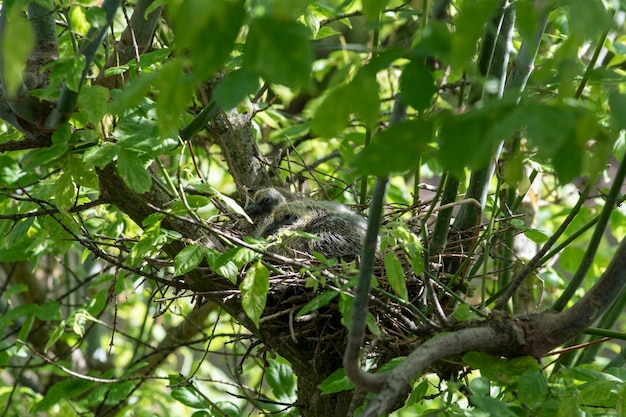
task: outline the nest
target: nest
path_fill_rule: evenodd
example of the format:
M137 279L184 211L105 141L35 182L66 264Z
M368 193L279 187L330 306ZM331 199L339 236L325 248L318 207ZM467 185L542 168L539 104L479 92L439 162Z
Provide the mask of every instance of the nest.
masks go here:
M365 344L368 358L373 360L378 367L394 357L407 355L426 339L438 333L458 326L450 316L459 300L471 294L470 277L466 276L470 265L483 254L478 237L486 226L482 225L464 233L451 232L444 253L428 260L429 264L417 274L408 253L400 241L391 246L383 244L376 258L374 271L375 283L370 292L368 332ZM271 270L270 287L263 316L260 321L262 332L276 338L287 338L300 349L306 345L318 358L335 357L341 358L345 349L349 304L354 292L359 261L348 263L335 261L321 261L307 253L296 253L293 258L286 261L270 255L264 258ZM429 207L425 204L419 207L388 207L382 223L382 234L401 222L415 236L422 236L423 214ZM384 259L391 251L403 269L407 298L401 298L388 280ZM311 300L328 298L316 308L309 309ZM460 271L457 275L449 271Z

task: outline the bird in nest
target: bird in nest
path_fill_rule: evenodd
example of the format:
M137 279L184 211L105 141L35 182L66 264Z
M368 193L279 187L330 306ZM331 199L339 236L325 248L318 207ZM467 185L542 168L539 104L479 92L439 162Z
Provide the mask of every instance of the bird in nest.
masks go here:
M282 188L266 188L258 190L254 194L251 203L243 209L253 222L253 224L246 222L240 222L238 228L248 235L259 236L264 228L272 222L272 212L275 207L281 204L292 201L303 199L304 197L299 194L293 193L286 189Z
M272 211L272 220L261 229L259 236L274 239L285 232L301 232L284 240L284 247L291 251L308 253L317 252L328 258L339 258L346 261L354 260L360 253L367 228L366 220L342 204L326 201L320 201L308 199L300 199L276 205ZM274 248L273 251L280 253L280 248Z
M294 193L282 188L264 188L266 189L261 189L256 192L253 197L253 202L245 207L245 212L250 216L259 216L270 215L273 209L280 204L290 201L293 201L304 198L301 195Z

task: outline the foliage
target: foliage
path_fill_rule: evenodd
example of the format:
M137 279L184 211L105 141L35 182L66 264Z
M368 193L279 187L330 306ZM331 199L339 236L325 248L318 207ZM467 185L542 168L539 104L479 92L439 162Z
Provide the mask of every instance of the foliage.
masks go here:
M336 200L364 213L376 178L389 178L373 280L362 366L373 375L405 366L404 358L421 343L461 329L508 321L490 310L522 315L550 308L561 311L582 300L610 264L626 229L622 190L626 119L624 3L614 0L420 1L153 0L86 2L61 0L1 1L0 38L0 341L0 407L5 415L169 415L177 412L197 416L322 415L330 409L363 413L376 394L360 395L341 365L352 310L357 271L364 263L316 257L296 260L272 254L268 242L251 236L245 206L253 189L274 184L322 199ZM624 339L624 283L596 325L568 341L568 348L532 357L469 352L434 363L427 374L410 376L410 392L389 406L396 415L625 415L626 407L624 349L602 337Z

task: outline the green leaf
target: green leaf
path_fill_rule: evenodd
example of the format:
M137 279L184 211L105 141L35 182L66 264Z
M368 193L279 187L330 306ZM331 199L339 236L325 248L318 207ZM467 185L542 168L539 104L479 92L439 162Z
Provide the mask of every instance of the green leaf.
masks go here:
M86 115L87 119L93 124L95 125L99 124L104 116L108 112L110 93L108 88L96 85L91 86L86 86L80 90L78 98L78 104L81 112Z
M246 13L243 1L226 0L206 2L205 0L187 0L180 3L179 7L173 7L169 10L174 14L173 24L176 41L176 48L181 55L191 50L192 67L201 79L205 80L212 76L224 63L230 55Z
M155 105L159 127L160 137L165 138L176 135L175 129L182 127L182 120L180 116L191 102L193 95L199 81L191 75L185 73L182 60L175 60L167 63L160 68L158 81L160 92Z
M462 322L472 319L476 320L481 319L479 315L470 309L470 305L466 303L463 303L458 305L455 309L453 313L453 317L457 320Z
M406 245L406 250L409 256L413 270L414 275L419 275L423 272L424 268L424 261L422 255L422 251L423 249L420 241L415 241Z
M244 279L239 287L242 294L242 306L246 314L258 328L259 326L259 321L265 307L267 295L269 288L269 272L265 266L259 260L247 270Z
M434 97L437 91L433 75L421 61L410 61L404 68L400 80L400 88L402 95L402 101L413 107L417 111L422 112L431 106Z
M60 305L58 301L48 301L39 306L35 314L40 320L44 321L61 320L62 316L61 313L61 309Z
M97 7L91 7L85 10L85 17L87 21L91 26L91 28L97 29L106 26L107 20L106 12L103 8Z
M545 400L548 390L547 379L540 370L533 370L531 371L527 371L522 373L517 384L518 397L521 402L531 406L534 404L543 402Z
M315 134L325 137L332 137L339 131L347 126L353 107L352 106L354 101L350 94L349 86L345 85L339 87L328 95L319 106L315 114L311 124L311 128Z
M0 317L0 329L2 329L8 325L12 323L18 318L29 315L34 314L37 310L37 306L34 304L23 304L11 309L2 315Z
M197 409L204 409L209 408L211 404L204 395L201 394L195 386L189 384L182 386L177 386L172 388L171 395L176 400L189 407Z
M290 366L286 364L273 360L266 369L265 375L268 384L271 388L273 393L279 400L289 402L287 401L295 400L296 395L296 380Z
M81 86L82 78L82 73L86 63L84 54L79 54L74 56L64 58L57 61L57 65L53 66L51 77L55 76L59 76L63 77L68 88L74 92L78 92Z
M296 314L295 318L297 319L310 312L318 309L326 305L339 294L339 292L330 290L332 291L327 291L314 297L313 299L303 306L301 310Z
M28 234L30 228L34 221L34 217L23 219L15 223L15 224L8 235L5 238L3 242L5 247L10 248L14 247L18 242L25 240L29 240L30 238Z
M482 110L472 111L458 115L454 115L445 112L441 117L440 145L439 160L442 166L459 178L463 175L464 167L469 167L473 169L480 169L486 166L491 159L497 144L498 138L491 139L486 133L491 129L494 122L493 114Z
M222 254L212 250L206 250L206 258L211 268L217 272L220 275L230 280L234 284L236 284L239 273L239 269L237 265L233 260L238 249L237 247Z
M76 201L77 189L71 176L68 172L63 172L58 178L54 185L55 199L56 205L60 211L67 213L74 205Z
M120 146L117 144L112 144L106 143L101 145L96 146L89 149L84 153L82 158L86 168L91 168L95 167L102 168L112 161L116 158L120 150Z
M379 15L385 7L387 3L387 0L362 0L363 11L368 20L372 21L378 19Z
M120 149L118 153L117 168L118 173L126 185L135 191L142 194L150 190L152 183L151 177L142 159L138 153L127 149Z
M227 110L233 108L250 94L254 93L259 89L260 85L258 77L255 73L244 68L232 72L226 75L217 87L213 96L220 108Z
M161 71L157 69L157 71L146 73L139 77L132 79L128 82L123 90L112 92L112 97L113 99L110 108L110 112L115 115L120 115L126 110L134 107L140 104L148 94L153 83L158 83L161 76Z
M354 110L358 115L367 127L374 127L378 119L380 106L379 85L376 78L376 73L365 70L360 70L354 79L349 85L350 95L353 99Z
M136 387L134 381L122 381L111 384L110 388L107 394L107 400L112 401L110 402L118 403L128 398L130 394Z
M582 156L583 150L574 143L566 143L552 156L552 162L557 175L558 180L562 184L568 183L581 174L582 170Z
M18 339L21 340L27 340L28 336L29 336L33 326L35 319L35 314L31 314L27 316L26 316L24 320L21 324L20 330L18 334Z
M469 352L463 356L463 361L473 368L480 369L481 375L503 385L508 385L517 382L524 371L537 371L541 368L536 359L529 356L519 357L509 359L505 359L492 355L476 352Z
M626 129L626 95L621 93L617 91L612 91L609 97L609 103L611 114L611 119L613 123L617 130L622 130Z
M429 386L429 381L424 380L419 383L417 387L414 388L407 400L406 405L409 406L417 404L421 402L426 394Z
M614 407L617 400L617 391L622 384L614 381L594 381L584 385L580 389L580 399L582 403L592 407Z
M186 273L192 270L196 267L201 263L205 256L205 247L201 245L189 245L181 250L175 257L174 262L174 275L181 275Z
M461 2L455 22L455 30L452 42L453 50L453 66L458 67L467 67L477 51L477 46L478 40L483 33L484 29L492 15L497 2L496 0L478 0Z
M12 7L6 17L6 21L3 28L3 32L1 48L1 62L3 73L3 81L8 97L13 98L18 92L18 88L23 83L22 74L23 70L34 46L34 34L30 24L27 19L23 16L19 7Z
M383 176L391 172L401 172L415 168L421 153L426 147L427 143L431 140L433 132L433 122L426 120L410 120L401 122L391 126L380 133L372 144L362 152L356 156L352 163L360 174Z
M354 389L354 385L349 379L346 375L344 370L345 369L341 368L336 370L317 386L322 392L322 395L326 395L348 390Z
M66 164L66 169L71 175L76 185L89 188L96 190L98 189L99 179L93 167L86 167L79 155L72 155L71 159Z
M258 73L267 81L271 83L281 84L292 88L309 87L311 83L312 62L314 57L312 45L308 39L308 29L296 22L280 20L265 16L253 19L249 26L249 31L244 49L244 56L243 63L245 68Z
M384 263L387 279L391 287L397 295L404 300L408 302L408 293L404 274L404 270L400 261L392 250L385 254Z
M48 410L59 403L59 399L62 398L66 400L69 400L91 389L94 383L90 381L82 379L73 378L71 379L64 379L56 383L49 388L43 399L36 404L30 411L32 413L40 413Z
M86 309L81 308L71 312L67 320L67 326L71 327L73 332L77 335L81 337L85 336L85 327L89 321L98 322Z
M528 138L530 142L540 150L544 155L551 156L555 154L565 146L573 144L573 129L575 125L576 117L572 109L559 105L549 105L534 103L528 103L524 108L521 116L525 122Z
M536 243L544 243L548 241L549 237L543 232L539 230L535 229L528 229L524 231L524 235Z
M167 235L160 227L160 221L157 221L145 228L143 233L138 241L132 246L126 263L131 266L137 266L144 258L152 255L158 251L167 241Z
M582 417L586 415L580 408L579 401L579 397L576 395L570 395L562 398L561 402L558 408L558 412L557 417Z

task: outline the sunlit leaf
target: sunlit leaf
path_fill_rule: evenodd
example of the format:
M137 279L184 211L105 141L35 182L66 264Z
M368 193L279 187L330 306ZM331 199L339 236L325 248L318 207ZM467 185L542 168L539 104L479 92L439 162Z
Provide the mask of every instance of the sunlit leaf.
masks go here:
M120 149L118 153L117 170L120 176L126 185L138 193L144 193L148 191L152 184L152 179L138 153L125 149Z
M171 394L173 398L185 405L192 408L200 409L204 409L209 408L211 404L205 396L201 394L195 386L189 384L189 385L176 386L171 390Z
M29 57L35 41L33 30L27 19L22 14L18 7L12 7L6 18L6 23L4 24L1 48L2 58L3 82L8 96L11 97L18 93L18 89L22 81L22 72Z
M296 380L290 366L286 364L276 361L272 361L266 371L266 375L267 381L276 397L284 401L288 401L295 399L296 387Z
M93 85L95 86L86 86L80 90L78 98L78 103L81 112L85 114L90 122L94 124L100 123L102 119L107 112L109 107L109 98L110 94L108 89L101 86Z
M57 180L54 185L55 191L55 201L58 208L63 212L67 212L74 206L77 193L77 190L71 175L66 172L61 174Z
M335 371L317 386L322 392L322 395L326 395L343 391L350 390L354 389L354 385L346 375L344 369L340 368Z
M384 261L386 277L391 287L397 295L399 295L403 300L408 301L408 293L404 274L404 270L400 261L392 250L385 255Z
M542 402L545 398L548 391L548 383L546 378L541 371L535 370L530 370L522 373L517 385L518 395L521 402L528 404L532 404Z
M377 19L382 10L384 9L387 3L387 0L362 0L363 11L368 20L373 20Z
M181 250L174 259L174 275L181 275L186 273L192 270L199 265L204 258L205 254L205 247L201 245L189 245Z
M310 301L301 308L298 312L295 317L297 319L312 311L316 310L326 305L339 294L337 291L326 291L321 294L317 295Z
M244 279L239 287L242 294L242 306L246 314L253 322L259 328L259 321L265 307L267 295L269 288L269 272L265 266L259 260L257 263L252 265L246 272Z

